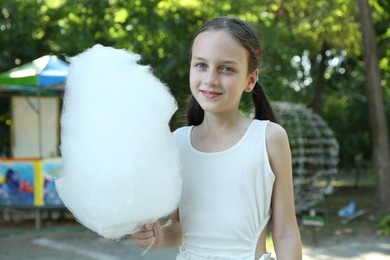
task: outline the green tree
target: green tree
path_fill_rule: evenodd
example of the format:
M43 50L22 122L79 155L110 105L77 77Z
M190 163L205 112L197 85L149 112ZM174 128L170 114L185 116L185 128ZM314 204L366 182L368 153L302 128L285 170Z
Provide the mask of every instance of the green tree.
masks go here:
M40 43L41 37L39 32L40 26L41 14L40 9L43 3L30 0L25 1L21 0L1 0L0 27L0 71L2 71L23 63L28 62L42 55L46 54L45 51L46 51Z

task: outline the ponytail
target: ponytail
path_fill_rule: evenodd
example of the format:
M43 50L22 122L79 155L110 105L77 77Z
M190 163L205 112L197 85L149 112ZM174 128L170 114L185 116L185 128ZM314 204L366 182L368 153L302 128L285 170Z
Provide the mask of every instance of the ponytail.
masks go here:
M255 117L253 118L260 120L269 120L276 123L277 121L276 117L268 99L263 89L263 88L259 82L256 82L256 83L253 90L252 91L252 98L255 108Z
M196 126L201 124L204 118L204 111L196 100L192 94L191 96L188 107L187 114L188 125L192 125Z

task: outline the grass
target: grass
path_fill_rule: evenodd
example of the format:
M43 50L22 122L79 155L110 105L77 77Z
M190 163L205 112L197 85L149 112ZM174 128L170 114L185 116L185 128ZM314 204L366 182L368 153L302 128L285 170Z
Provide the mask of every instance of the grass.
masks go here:
M317 203L313 208L323 211L325 213L324 220L325 224L321 227L310 227L299 224L303 245L311 246L322 239L333 239L337 241L342 241L343 237L359 235L372 235L377 233L380 220L375 214L374 205L375 188L374 183L374 175L362 171L357 179L353 172L339 174L333 182L334 192L330 195L326 196L323 200ZM356 210L365 209L366 213L353 220L349 221L338 216L338 211L347 205L353 199L356 203ZM268 235L266 241L267 251L274 252L271 233L269 227Z
M375 233L375 231L379 222L374 213L373 199L374 193L374 188L368 187L362 187L358 188L352 187L339 187L333 194L325 198L325 200L317 204L316 207L325 211L325 226L316 229L316 234L323 236L339 236L343 235L366 234ZM338 216L338 211L347 205L352 200L356 201L357 210L362 209L366 210L365 214L353 220L349 221ZM307 235L307 231L311 228L303 227L301 228L303 235Z
M314 208L321 209L325 212L325 226L316 228L304 226L300 226L303 244L309 244L315 242L315 238L318 239L322 237L341 240L343 236L364 235L371 235L377 232L380 219L376 216L374 206L375 193L374 176L367 173L360 173L359 181L358 184L352 172L348 174L340 174L334 182L334 192L330 195L326 196L323 201L319 202ZM364 209L366 213L350 221L338 216L338 211L352 201L356 201L356 210Z

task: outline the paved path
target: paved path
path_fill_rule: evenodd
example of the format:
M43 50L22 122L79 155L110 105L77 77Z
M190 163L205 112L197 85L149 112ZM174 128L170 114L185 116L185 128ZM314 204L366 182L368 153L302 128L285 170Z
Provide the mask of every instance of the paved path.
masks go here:
M372 260L390 260L390 237L384 237L372 235L368 236L361 235L357 236L351 236L340 239L333 239L319 242L318 245L308 247L304 247L303 251L305 256L304 259L307 260Z
M178 248L150 249L145 256L141 256L144 250L134 246L130 239L126 238L119 241L111 241L79 228L74 230L70 229L46 229L42 232L36 232L32 231L26 232L21 231L10 233L0 232L0 259L5 260L53 260L120 260L124 259L134 260L138 259L145 260L164 260L175 259ZM316 246L304 247L304 260L343 260L347 259L351 260L386 260L390 259L390 237L385 238L376 236L364 237L354 237L346 238L341 241L333 239L330 241L321 241Z
M36 260L104 260L139 259L148 260L173 259L177 253L177 248L151 249L142 257L144 250L133 245L130 239L123 239L120 241L114 241L108 240L91 233L72 233L54 232L56 233L32 234L19 235L0 238L0 259L5 260Z

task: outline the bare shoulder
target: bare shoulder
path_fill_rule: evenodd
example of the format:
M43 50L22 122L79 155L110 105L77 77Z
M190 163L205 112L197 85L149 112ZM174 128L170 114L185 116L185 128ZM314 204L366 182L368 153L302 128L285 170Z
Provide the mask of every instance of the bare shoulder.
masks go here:
M267 151L270 164L273 171L276 176L285 175L286 170L288 174L290 174L291 162L291 153L287 133L283 127L275 123L269 122L266 129L266 139Z
M275 144L273 143L280 144L287 141L288 141L287 133L283 127L276 123L270 122L267 124L266 133L266 137L267 145L269 146Z

